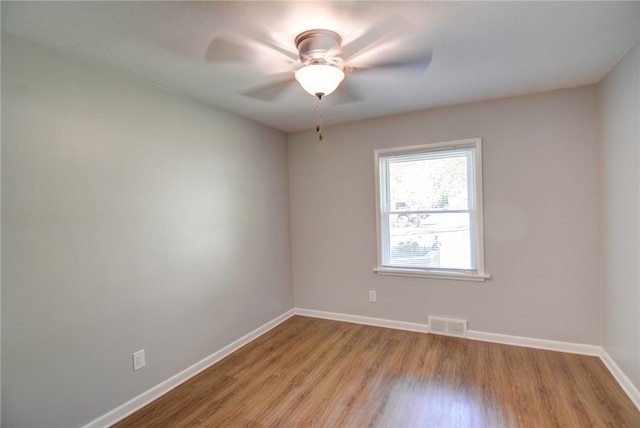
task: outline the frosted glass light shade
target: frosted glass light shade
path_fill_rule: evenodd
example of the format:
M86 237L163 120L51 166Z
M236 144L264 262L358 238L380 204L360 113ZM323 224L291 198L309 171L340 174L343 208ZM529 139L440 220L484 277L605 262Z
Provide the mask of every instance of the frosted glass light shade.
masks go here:
M338 86L344 78L344 72L340 69L334 66L322 64L312 64L303 67L296 71L295 77L305 91L314 96L323 96L331 94Z

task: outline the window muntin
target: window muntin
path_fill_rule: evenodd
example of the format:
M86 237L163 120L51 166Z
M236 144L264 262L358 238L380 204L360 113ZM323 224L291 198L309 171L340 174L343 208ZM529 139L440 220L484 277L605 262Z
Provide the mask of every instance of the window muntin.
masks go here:
M375 270L379 273L412 274L443 277L450 276L481 280L488 277L484 272L482 232L481 163L481 139L466 140L401 148L379 150L375 151L376 165L378 244L378 265Z

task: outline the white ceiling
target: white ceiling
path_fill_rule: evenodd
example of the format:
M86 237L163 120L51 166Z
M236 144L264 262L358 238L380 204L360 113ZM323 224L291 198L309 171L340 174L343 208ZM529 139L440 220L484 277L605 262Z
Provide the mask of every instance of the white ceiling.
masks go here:
M133 75L168 89L179 92L287 132L313 128L316 120L316 100L293 82L278 100L267 102L244 95L249 91L293 74L297 63L283 51L295 52L294 39L299 32L315 28L335 30L343 37L343 46L354 40L376 40L372 47L352 60L360 64L404 58L416 53L432 51L430 67L421 76L392 71L348 74L342 87L323 101L323 121L327 125L410 111L597 83L640 37L640 2L305 2L188 2L184 1L92 2L12 2L2 0L2 30L85 58L92 62ZM252 58L237 62L211 61L211 49L220 45L222 39L237 41ZM346 91L360 97L358 101L344 103ZM380 28L385 29L386 37L372 37Z

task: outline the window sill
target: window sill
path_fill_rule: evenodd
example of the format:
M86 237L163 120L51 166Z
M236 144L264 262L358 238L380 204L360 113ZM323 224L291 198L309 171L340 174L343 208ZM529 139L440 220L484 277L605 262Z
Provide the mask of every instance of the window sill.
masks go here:
M372 270L377 274L382 275L427 278L440 279L455 280L470 281L483 282L491 277L489 274L473 273L464 273L441 271L414 269L382 267L377 267Z

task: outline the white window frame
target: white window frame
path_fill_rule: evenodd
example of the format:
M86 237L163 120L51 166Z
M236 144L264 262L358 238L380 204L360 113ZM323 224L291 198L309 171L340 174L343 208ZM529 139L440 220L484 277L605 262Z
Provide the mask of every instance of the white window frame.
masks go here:
M377 266L373 269L376 274L443 279L452 279L474 281L483 281L491 276L485 272L484 259L483 202L482 189L482 143L481 138L470 139L433 143L406 147L379 149L374 151L375 165L375 184L377 251ZM438 151L453 150L460 148L474 148L474 162L472 167L474 174L475 188L471 190L473 201L471 201L476 215L475 230L471 229L470 233L475 232L475 246L472 250L475 260L476 270L467 270L395 267L385 266L383 261L384 247L389 241L389 232L385 228L383 218L385 214L383 211L387 203L382 203L388 192L388 183L383 182L387 175L380 172L382 159L390 156Z

